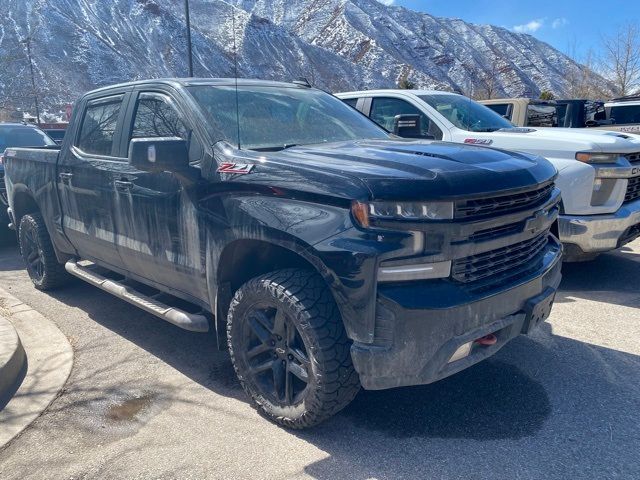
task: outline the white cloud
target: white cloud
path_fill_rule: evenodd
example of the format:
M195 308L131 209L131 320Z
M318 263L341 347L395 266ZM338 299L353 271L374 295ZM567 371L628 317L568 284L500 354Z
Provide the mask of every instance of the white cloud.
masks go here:
M534 33L542 27L544 23L544 19L535 19L525 24L512 26L513 31L520 33Z
M377 0L381 3L385 5L389 6L393 4L394 4L395 0Z
M562 17L561 18L557 18L553 20L552 24L552 28L555 29L561 28L562 27L568 24L568 20L566 18Z

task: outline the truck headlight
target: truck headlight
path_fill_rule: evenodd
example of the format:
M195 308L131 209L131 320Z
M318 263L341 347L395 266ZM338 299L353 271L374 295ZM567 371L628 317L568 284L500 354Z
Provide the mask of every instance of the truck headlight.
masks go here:
M396 202L384 201L364 202L354 201L352 204L352 212L355 218L361 226L368 227L371 220L425 221L432 220L448 220L453 219L453 213L454 207L452 202Z
M578 152L575 156L576 160L586 163L616 163L618 159L621 155L616 153L606 153L584 152Z

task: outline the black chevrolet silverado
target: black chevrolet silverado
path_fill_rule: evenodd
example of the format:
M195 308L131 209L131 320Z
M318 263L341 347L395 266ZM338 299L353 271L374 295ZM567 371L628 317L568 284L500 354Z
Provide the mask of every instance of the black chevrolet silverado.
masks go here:
M246 80L172 79L130 83L96 90L79 99L61 150L13 148L6 151L6 180L12 224L17 228L21 251L35 287L44 290L63 285L72 274L184 329L225 333L233 364L242 385L260 411L275 422L295 429L314 425L348 405L360 388L379 389L434 382L487 358L520 333L528 333L548 316L560 280L561 248L555 234L560 195L553 182L557 171L543 158L480 147L436 142L404 140L394 137L333 96L305 85Z

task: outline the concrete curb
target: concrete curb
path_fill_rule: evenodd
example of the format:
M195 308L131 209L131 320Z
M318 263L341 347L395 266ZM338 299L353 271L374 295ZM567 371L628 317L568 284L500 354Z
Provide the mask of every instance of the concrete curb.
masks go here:
M0 316L0 409L5 406L15 392L23 376L26 365L26 356L19 336L12 323Z
M15 394L0 412L0 449L18 435L46 409L57 396L69 377L73 363L73 350L67 339L54 323L4 290L0 288L0 317L10 321L18 334L26 356L26 374Z

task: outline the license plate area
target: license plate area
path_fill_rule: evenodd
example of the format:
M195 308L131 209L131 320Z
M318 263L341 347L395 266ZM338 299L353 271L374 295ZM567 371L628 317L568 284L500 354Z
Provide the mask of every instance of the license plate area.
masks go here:
M525 308L526 317L522 329L522 333L529 334L550 316L551 310L555 299L556 291L548 287L547 289L537 296L532 298L527 301Z

